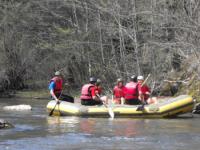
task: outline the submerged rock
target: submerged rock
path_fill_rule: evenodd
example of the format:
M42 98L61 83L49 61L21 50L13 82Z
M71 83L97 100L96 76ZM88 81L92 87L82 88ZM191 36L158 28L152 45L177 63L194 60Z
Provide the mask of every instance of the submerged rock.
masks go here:
M5 120L4 119L0 119L0 129L4 129L13 128L14 126Z
M193 113L196 114L200 114L200 103L197 103L194 108Z

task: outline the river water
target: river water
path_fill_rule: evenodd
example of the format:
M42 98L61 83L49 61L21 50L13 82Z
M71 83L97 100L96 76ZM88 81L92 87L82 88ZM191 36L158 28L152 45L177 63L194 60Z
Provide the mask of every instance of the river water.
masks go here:
M35 99L31 100L23 99L0 99L0 118L5 119L14 125L16 128L0 130L0 150L38 150L42 149L57 150L67 150L65 149L74 150L148 150L197 150L200 146L200 118L197 114L191 118L191 114L187 114L178 118L172 119L150 119L116 118L113 120L106 118L90 118L68 117L49 117L46 108L47 100L39 100ZM1 107L8 105L15 105L18 104L27 104L31 105L33 109L30 111L3 111Z

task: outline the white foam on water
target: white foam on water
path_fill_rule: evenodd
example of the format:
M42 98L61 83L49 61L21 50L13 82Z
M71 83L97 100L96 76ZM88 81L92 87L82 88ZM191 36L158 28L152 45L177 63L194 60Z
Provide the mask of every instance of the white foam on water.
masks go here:
M33 108L29 105L23 104L19 105L5 106L4 105L3 110L14 110L21 111L26 110L30 110Z

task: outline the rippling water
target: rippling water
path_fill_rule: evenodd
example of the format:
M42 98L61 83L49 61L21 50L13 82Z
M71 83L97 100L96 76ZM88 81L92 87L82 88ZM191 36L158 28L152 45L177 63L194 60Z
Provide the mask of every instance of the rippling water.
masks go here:
M200 117L197 115L192 118L190 114L174 119L138 119L122 118L124 119L117 118L113 120L106 118L90 118L68 117L48 117L46 109L47 100L36 100L14 99L0 99L0 117L5 119L12 123L16 127L12 129L0 130L0 150L29 150L44 149L63 150L70 149L79 150L77 149L86 150L100 150L98 149L107 150L143 150L177 150L194 150L199 149L200 145L199 143L200 139ZM6 105L15 105L17 104L29 104L33 107L33 111L3 111L1 108Z

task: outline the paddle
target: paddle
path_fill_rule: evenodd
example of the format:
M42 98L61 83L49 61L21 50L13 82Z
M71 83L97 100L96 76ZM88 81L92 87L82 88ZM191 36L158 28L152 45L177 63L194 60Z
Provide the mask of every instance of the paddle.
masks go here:
M52 115L58 103L59 106L60 102L59 101L57 102L56 103L54 107L49 114L49 116L53 116Z
M144 106L147 104L143 99L142 101L142 105L138 106L136 110L137 111L143 111L144 110ZM151 74L148 74L148 75L142 84L141 87L144 86L144 85L147 81L149 78Z
M108 111L111 118L112 119L114 119L114 115L115 115L112 108L113 96L112 94L112 100L110 104L109 106L108 104Z
M109 106L111 105L108 105L103 101L100 99L100 95L98 94L96 94L98 98L102 101L104 106L107 108L108 108L108 112L110 116L110 118L114 119L114 113L112 109L113 108ZM113 101L113 97L112 95L112 99Z
M54 107L49 114L49 116L53 116L52 115L55 109L57 104L59 105L60 103L61 102L57 101ZM63 88L61 92L61 93L58 98L59 99L62 94L63 90ZM54 96L55 96L55 95L54 94Z

